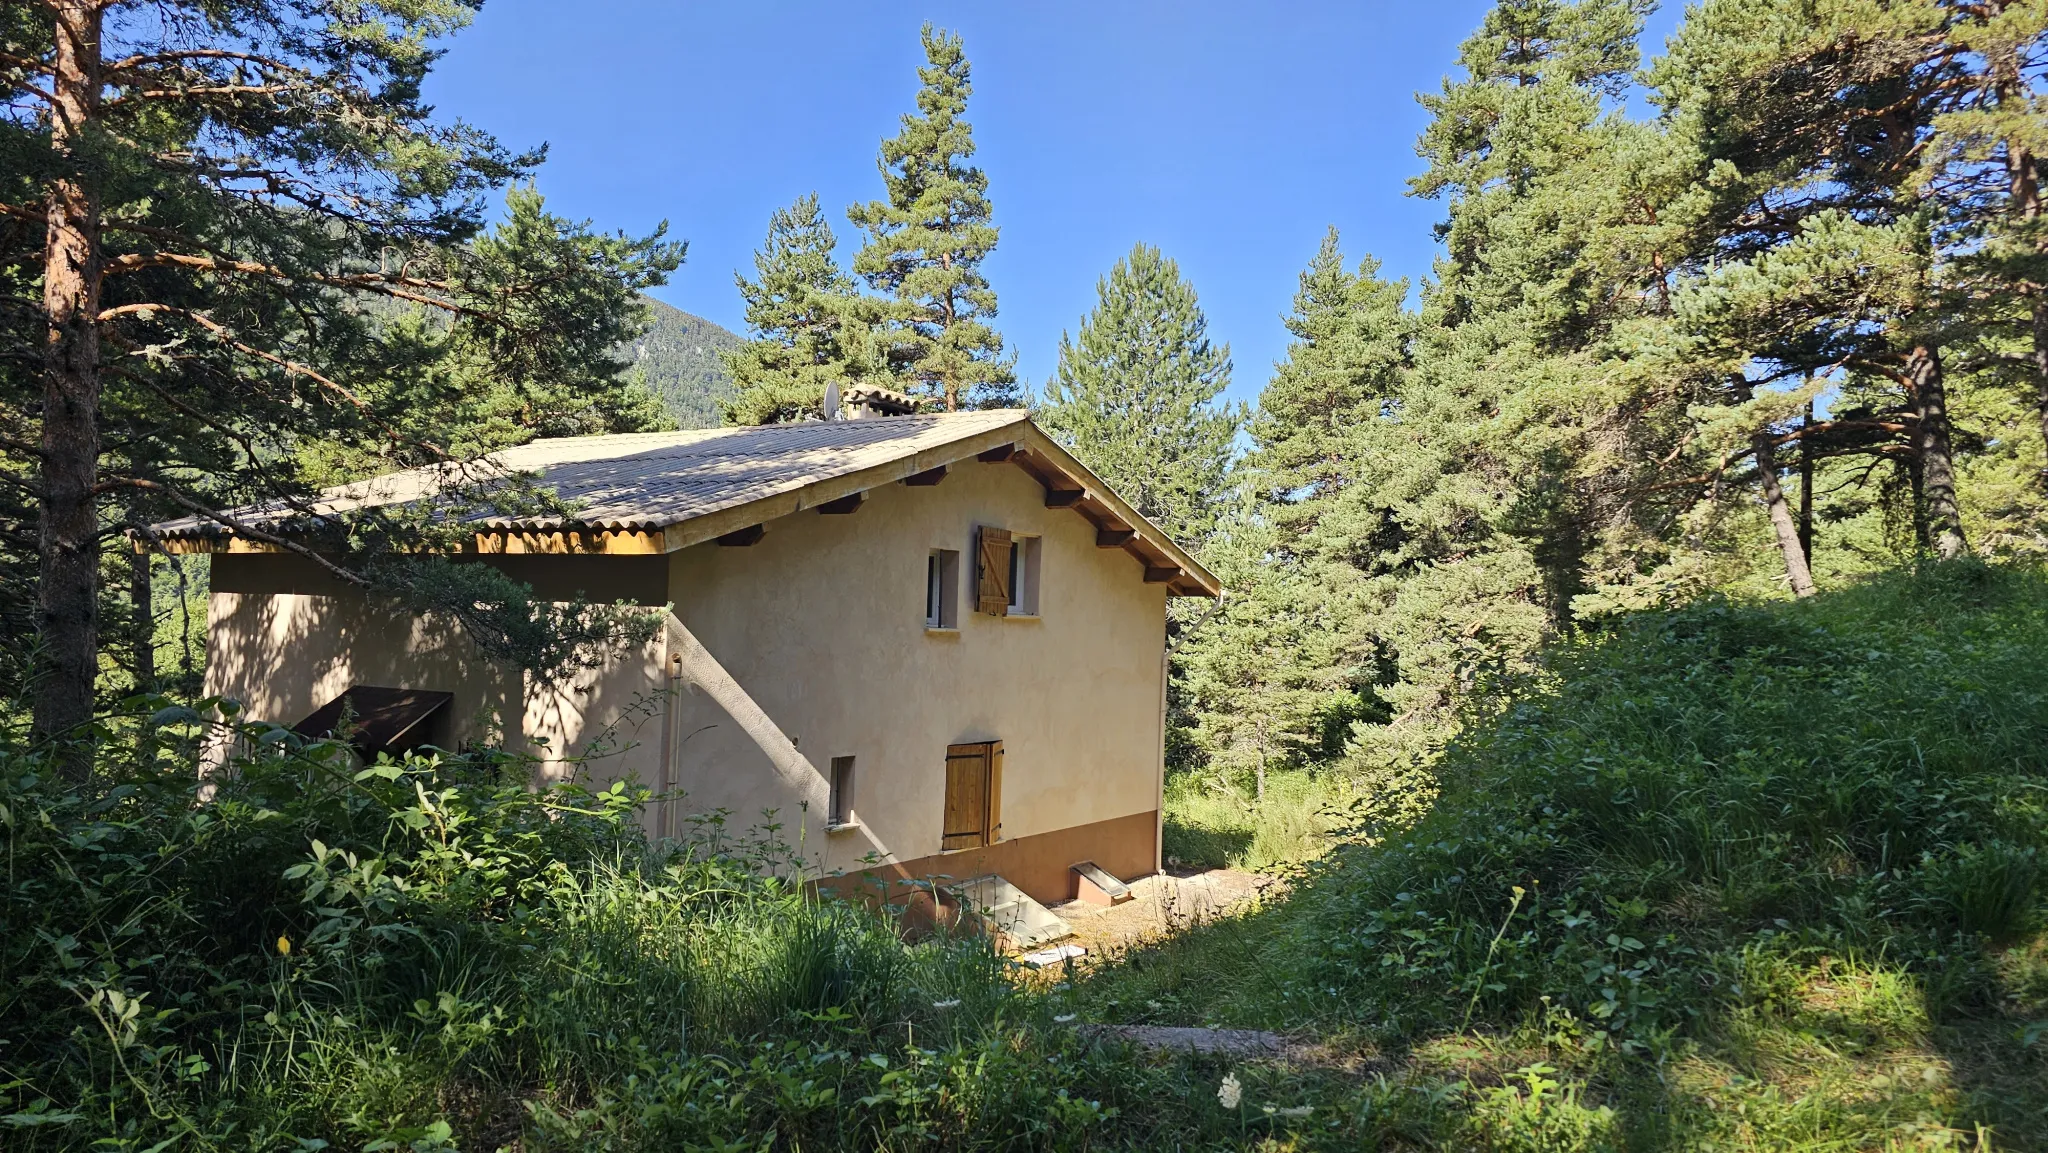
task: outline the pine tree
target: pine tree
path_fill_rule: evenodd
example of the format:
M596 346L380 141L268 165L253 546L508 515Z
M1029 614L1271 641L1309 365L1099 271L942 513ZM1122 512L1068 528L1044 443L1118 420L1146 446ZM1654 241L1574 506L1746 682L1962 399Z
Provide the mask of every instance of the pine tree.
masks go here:
M1465 74L1422 102L1435 114L1417 149L1430 166L1410 190L1447 200L1446 255L1407 330L1407 368L1381 358L1374 372L1392 390L1340 441L1328 437L1280 390L1261 444L1326 444L1343 458L1333 497L1275 508L1275 520L1300 524L1299 564L1313 586L1335 593L1341 652L1371 695L1347 758L1355 772L1398 780L1452 732L1469 693L1493 677L1525 670L1542 639L1570 627L1601 544L1600 524L1627 524L1623 462L1648 434L1632 379L1603 368L1600 349L1621 323L1659 304L1653 281L1662 228L1645 208L1673 178L1655 131L1602 115L1602 103L1633 74L1642 5L1622 0L1506 0L1460 51ZM1381 304L1382 329L1399 323Z
M1953 347L1969 340L1974 324L1949 291L1957 206L1915 194L1916 175L1961 80L1956 67L1968 49L1947 38L1944 6L1930 2L1873 7L1851 0L1816 4L1709 3L1692 13L1668 56L1651 73L1675 130L1702 142L1696 199L1707 206L1692 287L1678 304L1679 322L1698 343L1686 359L1714 368L1727 381L1718 405L1741 412L1762 406L1747 423L1717 418L1719 448L1724 461L1754 458L1755 432L1774 438L1806 397L1766 395L1764 384L1845 371L1849 402L1829 421L1797 427L1812 451L1861 452L1897 460L1909 476L1915 522L1925 526L1928 547L1944 558L1966 552L1949 397ZM1787 551L1788 573L1805 562Z
M1365 256L1354 273L1346 269L1337 231L1331 228L1301 279L1286 326L1296 339L1261 395L1249 429L1255 449L1247 463L1255 469L1285 547L1298 551L1354 551L1333 543L1313 547L1302 540L1365 471L1359 456L1365 442L1362 431L1380 422L1396 399L1407 367L1415 322L1404 306L1408 282L1380 280L1377 260ZM1348 540L1356 530L1348 526L1332 526L1331 542Z
M588 222L573 222L547 212L544 197L529 183L508 190L505 218L467 247L473 307L450 316L444 309L408 303L381 311L375 341L383 353L359 388L359 396L397 432L399 445L432 441L451 456L466 459L539 438L645 431L672 427L657 397L635 381L617 351L645 331L648 309L639 290L661 283L683 246L593 232ZM403 465L388 439L349 435L303 438L296 453L306 483L318 487L362 479Z
M840 269L833 255L837 242L813 192L772 214L765 246L755 255L756 281L736 274L752 339L724 356L738 389L722 406L727 424L763 424L819 416L827 384L848 385L874 376L870 335L853 279Z
M1098 283L1098 304L1082 322L1077 338L1062 334L1056 370L1038 414L1040 425L1178 541L1197 548L1216 527L1218 503L1226 489L1240 413L1216 401L1230 381L1229 346L1212 346L1194 288L1155 247L1139 244Z
M921 37L927 64L919 70L918 113L903 116L900 134L882 142L878 163L887 198L850 208L848 217L868 235L854 265L855 272L891 302L878 319L878 340L886 367L905 391L938 399L951 411L966 407L1000 407L1017 402L1012 358L1003 357L1003 339L988 323L997 315L997 299L980 268L998 242L984 172L968 163L975 151L970 125L963 118L971 91L970 68L960 37L925 24Z
M1249 429L1254 448L1244 463L1242 495L1203 555L1229 590L1213 618L1190 636L1174 663L1192 718L1191 738L1212 771L1258 779L1269 766L1331 763L1342 757L1354 723L1389 719L1373 690L1380 671L1372 628L1379 599L1377 562L1387 544L1384 496L1359 489L1371 474L1365 453L1372 429L1386 421L1406 371L1413 320L1403 307L1407 284L1381 280L1370 256L1348 271L1333 229L1303 274L1287 326L1296 339L1263 392Z
M176 511L212 518L252 498L302 502L310 489L301 446L326 438L378 445L395 465L451 459L444 430L411 424L408 411L383 406L404 390L378 388L411 352L384 342L394 312L418 304L440 313L493 376L533 398L565 363L604 372L585 339L612 339L622 329L586 309L618 298L584 277L619 273L621 293L660 281L682 253L652 236L608 252L589 236L506 235L479 245L488 194L531 170L539 154L514 155L468 126L435 122L420 93L442 37L468 22L474 3L434 0L368 9L347 0L251 0L226 6L182 0L149 5L146 18L114 0L49 5L38 18L14 21L1 79L19 113L0 122L4 212L28 226L0 230L4 278L40 299L4 314L11 351L0 363L5 472L34 496L37 622L35 730L48 737L77 732L91 719L100 662L101 556L121 530ZM383 562L324 554L297 540L281 543L364 588L434 595L469 622L506 609L499 636L543 621L515 587L410 583L422 537L394 520L376 533ZM66 772L85 773L90 762L82 747L67 756Z
M1202 555L1227 590L1223 600L1173 655L1174 694L1184 708L1189 735L1207 770L1227 780L1249 778L1262 799L1266 774L1273 769L1332 762L1341 756L1353 721L1386 718L1359 694L1356 654L1347 648L1346 615L1355 607L1318 584L1313 570L1294 563L1278 548L1270 521L1261 515L1259 495L1248 487L1241 489Z

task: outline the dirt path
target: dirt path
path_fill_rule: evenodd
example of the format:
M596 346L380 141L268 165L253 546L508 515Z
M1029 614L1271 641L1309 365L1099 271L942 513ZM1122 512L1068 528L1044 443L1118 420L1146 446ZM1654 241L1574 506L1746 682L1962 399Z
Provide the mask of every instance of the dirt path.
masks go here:
M1144 1025L1088 1026L1087 1031L1097 1037L1127 1041L1145 1049L1222 1055L1234 1057L1290 1060L1319 1059L1322 1055L1320 1048L1271 1032L1252 1030Z
M1061 943L1078 944L1088 950L1088 963L1212 919L1245 902L1282 891L1282 883L1272 877L1231 869L1169 872L1131 882L1132 900L1107 908L1073 900L1050 907L1051 911L1067 923L1074 933Z

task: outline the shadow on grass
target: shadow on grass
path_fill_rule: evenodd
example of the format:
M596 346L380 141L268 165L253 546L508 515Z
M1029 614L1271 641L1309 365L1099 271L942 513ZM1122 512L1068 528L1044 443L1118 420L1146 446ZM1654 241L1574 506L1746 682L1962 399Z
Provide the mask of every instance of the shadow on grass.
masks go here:
M1180 820L1170 810L1163 819L1162 850L1169 864L1189 867L1210 868L1226 867L1244 858L1254 839L1254 830L1250 828L1223 828Z
M1177 932L1123 949L1105 957L1076 988L1075 995L1090 1019L1112 1024L1148 1024L1285 1030L1287 1023L1283 970L1272 962L1295 919L1295 909L1284 895L1272 894L1213 918L1188 925Z
M1517 687L1512 706L1473 726L1444 754L1439 805L1411 833L1323 860L1289 895L1119 956L1085 979L1075 997L1103 1021L1252 1028L1329 1037L1356 1060L1349 1085L1327 1083L1322 1110L1395 1119L1347 1132L1348 1139L1504 1149L1584 1150L1734 1147L1876 1149L2048 1148L2048 965L2037 935L2048 904L2048 661L2048 584L2034 571L1951 566L1882 579L1795 605L1714 602L1615 621L1602 636L1554 649L1543 681ZM1987 940L2031 942L2001 952Z

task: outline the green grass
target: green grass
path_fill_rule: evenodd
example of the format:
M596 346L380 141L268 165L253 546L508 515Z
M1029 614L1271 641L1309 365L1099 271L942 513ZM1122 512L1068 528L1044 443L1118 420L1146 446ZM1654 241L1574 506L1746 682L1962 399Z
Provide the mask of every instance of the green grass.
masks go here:
M1343 827L1357 793L1350 781L1341 775L1282 769L1269 774L1265 798L1199 773L1176 774L1169 779L1164 797L1164 853L1170 867L1209 868L1229 867L1257 871L1274 871L1309 861L1330 848L1333 833Z
M731 835L713 820L682 844L646 845L636 828L632 791L528 790L529 765L488 755L353 770L334 747L252 730L265 749L202 800L184 712L169 710L172 726L109 745L100 779L80 789L50 779L36 753L8 749L0 779L6 881L0 912L0 1146L16 1151L222 1149L622 1149L755 1148L770 1137L792 1148L1059 1146L1114 1139L1171 1080L1082 1039L1018 986L985 941L938 939L907 946L873 910L816 897L776 845Z
M1381 1111L1411 1123L1377 1135L1398 1144L1544 1149L1879 1148L2048 1148L2048 742L2048 585L2038 573L1963 565L1883 578L1802 604L1711 603L1620 620L1599 636L1551 652L1542 682L1518 687L1497 715L1477 720L1439 764L1440 798L1420 823L1340 848L1313 863L1286 903L1203 928L1104 968L1077 994L1088 1012L1115 1019L1272 1028L1323 1036L1386 1079ZM1327 1097L1331 1110L1358 1105L1355 1089Z

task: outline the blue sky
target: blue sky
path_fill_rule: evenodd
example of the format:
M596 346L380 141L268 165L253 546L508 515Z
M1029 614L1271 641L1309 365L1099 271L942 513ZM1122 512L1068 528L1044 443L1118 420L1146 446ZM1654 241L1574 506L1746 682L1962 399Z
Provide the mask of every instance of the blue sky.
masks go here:
M657 0L490 0L475 24L456 37L428 89L442 113L486 128L512 147L550 146L539 184L554 210L613 230L644 231L664 218L690 245L688 262L658 297L741 332L734 269L749 269L771 210L810 190L822 195L847 262L860 243L843 207L881 195L875 153L915 97L919 25L928 18L963 35L976 84L969 111L1002 238L985 269L1000 298L999 327L1018 356L1019 377L1036 391L1052 371L1058 339L1094 304L1096 279L1136 242L1153 243L1178 262L1201 296L1215 340L1230 342L1236 367L1231 396L1253 400L1288 342L1281 318L1326 226L1340 227L1348 255L1376 254L1389 275L1418 279L1429 271L1441 205L1403 196L1424 114L1413 98L1453 72L1456 46L1487 10L1484 0L1346 3L1163 3L1146 0L963 6L763 1L688 5ZM1648 43L1658 44L1677 13L1654 16Z

